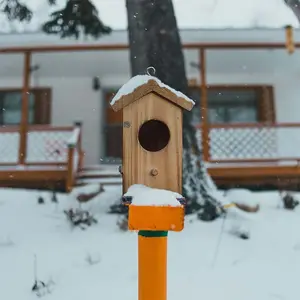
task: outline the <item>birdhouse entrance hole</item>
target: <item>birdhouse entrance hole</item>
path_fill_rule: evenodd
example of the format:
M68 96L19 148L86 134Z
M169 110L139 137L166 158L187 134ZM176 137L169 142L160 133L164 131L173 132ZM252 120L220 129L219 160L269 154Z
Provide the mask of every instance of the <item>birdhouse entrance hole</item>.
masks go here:
M154 120L145 121L147 122L143 123L139 130L138 136L138 140L141 146L146 150L151 152L155 152L159 151L163 149L168 145L170 138L170 132L168 127L164 122L157 120L152 119Z

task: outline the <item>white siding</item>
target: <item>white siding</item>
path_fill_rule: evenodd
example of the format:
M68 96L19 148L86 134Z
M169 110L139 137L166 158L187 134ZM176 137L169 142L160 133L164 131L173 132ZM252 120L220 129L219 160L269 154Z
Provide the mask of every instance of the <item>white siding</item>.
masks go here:
M52 88L52 109L51 113L52 117L52 124L59 126L67 126L72 125L74 121L83 121L83 146L86 151L86 156L85 160L87 164L98 163L101 155L103 154L101 144L103 140L103 133L101 129L103 120L102 99L102 95L101 91L92 91L92 78L77 78L39 78L38 82L38 86L43 86ZM22 86L22 78L16 78L14 79L5 80L1 79L0 83L0 87L12 87L17 88Z
M292 74L281 74L278 76L271 74L253 74L249 75L241 74L233 74L235 75L228 74L226 75L208 74L207 79L207 84L255 84L259 85L262 84L271 84L274 88L274 97L276 113L276 121L279 122L291 123L296 122L294 123L300 122L300 76Z
M46 86L52 88L52 125L64 126L71 125L73 121L80 120L83 122L83 146L86 151L85 164L96 164L100 162L100 158L104 156L104 133L103 126L105 119L105 111L102 91L94 91L92 88L92 78L77 78L79 77L67 78L39 78L38 82L38 86ZM271 74L253 74L245 75L245 71L243 74L208 74L207 79L208 84L270 84L274 86L274 91L277 122L300 122L300 102L299 98L300 92L300 79L295 75L281 74L279 77ZM128 76L118 76L101 78L102 88L115 88L120 86L128 80ZM22 82L21 78L5 80L1 79L0 83L0 87L22 87Z

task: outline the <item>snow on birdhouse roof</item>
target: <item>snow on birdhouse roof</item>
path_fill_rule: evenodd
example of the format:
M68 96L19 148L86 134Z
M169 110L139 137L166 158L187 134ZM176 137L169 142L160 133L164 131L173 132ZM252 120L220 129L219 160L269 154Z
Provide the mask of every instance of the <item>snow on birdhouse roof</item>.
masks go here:
M117 111L132 103L137 100L150 93L150 92L154 92L169 100L171 102L187 110L191 110L195 103L194 101L182 93L174 89L163 83L155 77L148 75L138 75L133 77L125 84L121 87L117 93L113 98L110 103L110 104L115 111Z
M217 0L219 1L205 0L198 1L192 0L173 0L174 8L179 28L183 29L194 28L217 29L234 28L238 29L245 28L282 28L288 25L298 28L299 23L296 17L290 8L285 4L283 0L269 0L265 1L259 0L250 0L246 1L236 0ZM25 0L26 4L33 12L33 19L29 22L9 21L3 12L0 15L0 32L12 33L13 32L33 32L40 31L43 23L48 20L51 13L56 10L61 9L65 6L67 0L63 0L57 1L57 5L49 6L48 1L34 0ZM127 29L127 22L126 1L122 0L92 0L99 12L100 17L103 22L114 29Z
M153 188L140 184L137 184L130 186L127 192L124 196L131 196L132 200L131 205L142 206L170 206L175 207L182 206L177 199L182 198L182 195L178 194L178 193L162 189L157 189Z

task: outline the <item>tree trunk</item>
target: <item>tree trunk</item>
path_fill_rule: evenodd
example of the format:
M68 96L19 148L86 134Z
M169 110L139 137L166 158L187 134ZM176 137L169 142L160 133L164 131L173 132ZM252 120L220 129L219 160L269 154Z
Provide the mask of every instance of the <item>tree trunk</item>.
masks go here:
M155 76L159 78L164 83L187 95L189 94L188 83L185 70L184 59L181 43L174 11L173 5L171 0L126 0L127 9L130 53L132 77L139 74L146 74L147 67L155 67ZM217 202L213 197L209 195L210 183L210 179L201 161L201 155L196 138L195 129L190 123L191 117L190 112L184 112L183 117L183 145L184 151L183 156L183 194L188 199L187 214L199 210L207 200L216 207Z

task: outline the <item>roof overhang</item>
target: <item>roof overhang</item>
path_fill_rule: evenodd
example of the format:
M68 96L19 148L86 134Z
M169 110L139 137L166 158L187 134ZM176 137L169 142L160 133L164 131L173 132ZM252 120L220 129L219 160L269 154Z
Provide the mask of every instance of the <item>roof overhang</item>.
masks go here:
M41 69L33 74L34 76L45 77L91 77L98 76L102 83L107 81L111 85L112 80L118 86L123 84L130 76L130 70L127 40L127 30L113 31L113 33L96 41L88 40L59 39L58 37L41 34L9 34L0 39L0 53L6 53L0 56L0 77L20 77L23 73L23 54L25 50L33 51L32 58L32 64L39 64ZM295 30L294 39L298 48L293 55L287 55L284 29L262 29L258 30L230 29L226 30L180 30L181 38L185 48L186 71L190 77L199 77L199 71L190 64L199 62L199 47L209 47L206 52L207 64L207 73L220 74L271 74L275 73L294 74L299 74L300 30Z
M264 45L281 44L285 44L285 28L281 28L277 29L194 29L184 29L180 30L180 33L182 44L187 45L204 45L221 44L225 45L236 44L259 44ZM97 46L101 46L107 50L115 48L128 48L128 34L126 30L115 30L109 36L104 36L97 40L90 38L76 40L70 38L62 39L57 36L48 35L41 33L32 33L0 34L0 49L23 48L30 48L47 47L51 48L58 47L84 47L89 46L93 47ZM300 29L293 29L294 33L294 41L300 43Z

